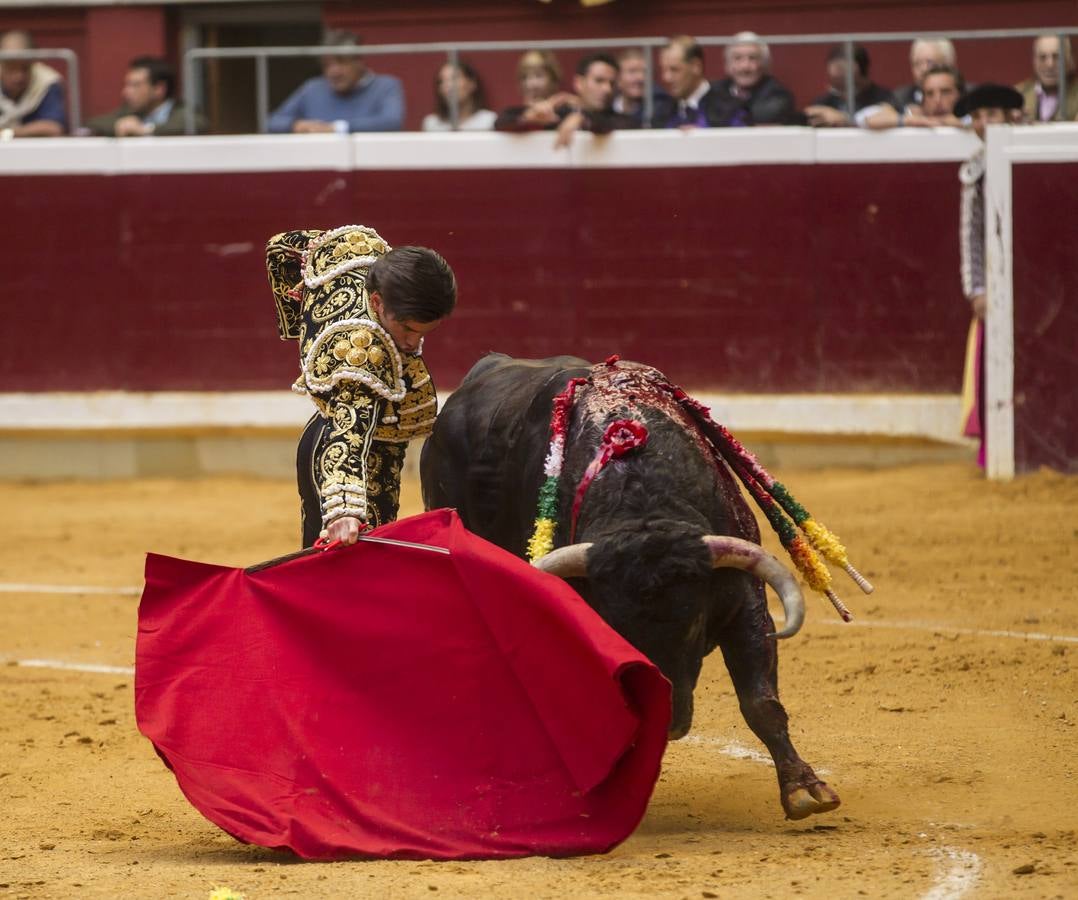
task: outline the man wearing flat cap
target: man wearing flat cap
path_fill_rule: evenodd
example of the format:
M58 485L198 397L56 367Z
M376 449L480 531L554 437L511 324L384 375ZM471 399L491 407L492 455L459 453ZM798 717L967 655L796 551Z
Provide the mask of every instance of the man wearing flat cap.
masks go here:
M984 317L987 305L985 258L985 219L984 196L985 155L983 145L958 171L962 187L960 221L961 274L963 290L970 303L973 316L968 338L963 382L962 407L963 435L980 439L978 465L984 466L985 456L983 412L984 406ZM1017 90L1008 86L986 83L972 90L959 100L953 114L960 118L970 116L974 130L983 142L987 125L1017 123L1022 121L1023 98Z

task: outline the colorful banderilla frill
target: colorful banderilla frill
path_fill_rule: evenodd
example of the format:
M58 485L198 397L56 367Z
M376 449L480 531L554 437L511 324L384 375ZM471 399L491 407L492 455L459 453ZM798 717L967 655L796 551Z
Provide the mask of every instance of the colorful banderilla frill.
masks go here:
M725 427L711 419L709 409L690 397L681 389L671 385L669 389L675 398L689 413L718 456L725 461L741 481L763 512L797 567L811 588L827 596L844 621L850 621L853 615L832 589L832 576L820 555L833 564L842 567L864 593L872 593L873 587L849 562L846 549L832 532L814 519L781 482L774 479L751 453ZM805 537L797 533L799 527Z
M725 462L743 484L766 517L796 566L810 587L828 597L844 621L852 620L852 614L833 590L831 573L821 557L844 570L865 594L872 593L873 587L849 562L846 549L832 532L814 519L781 482L774 479L751 453L724 427L711 418L709 409L669 382L656 379L658 387L667 392L686 410L715 456L716 465ZM589 380L575 377L554 399L551 426L551 441L544 468L545 478L540 490L535 528L528 545L528 558L533 562L552 551L557 519L558 487L564 458L567 430L576 388ZM619 359L615 355L606 361L605 365L615 365ZM623 433L626 421L613 422ZM646 428L642 438L632 446L642 445L646 438ZM574 508L579 507L579 493Z
M532 536L528 543L528 559L533 562L551 552L557 520L558 486L564 458L566 436L576 387L586 382L587 378L574 378L569 381L565 389L554 398L551 425L551 441L544 465L545 478L539 493L537 515Z

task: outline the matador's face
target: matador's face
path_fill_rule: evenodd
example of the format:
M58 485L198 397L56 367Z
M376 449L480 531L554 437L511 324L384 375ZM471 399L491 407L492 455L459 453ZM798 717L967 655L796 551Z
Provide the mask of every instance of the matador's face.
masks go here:
M383 327L389 333L397 347L404 353L413 354L419 350L424 337L430 333L441 324L441 319L428 322L420 322L409 319L397 318L390 312L381 295L376 291L370 297L371 306Z

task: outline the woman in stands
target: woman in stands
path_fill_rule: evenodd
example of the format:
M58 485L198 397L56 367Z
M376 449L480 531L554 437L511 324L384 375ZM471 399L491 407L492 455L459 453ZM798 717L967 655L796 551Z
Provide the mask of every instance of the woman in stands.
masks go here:
M503 110L498 116L494 126L496 130L515 131L526 131L545 126L537 123L537 119L546 118L542 114L547 108L552 109L574 99L573 95L559 91L561 71L556 58L549 50L529 50L522 55L517 66L518 82L523 103Z
M445 64L439 70L434 81L435 105L436 111L425 116L422 123L422 130L440 132L453 130L450 112L450 97L455 93L457 100L457 129L468 131L491 130L497 115L486 107L485 93L479 75L469 63L461 61L457 65Z

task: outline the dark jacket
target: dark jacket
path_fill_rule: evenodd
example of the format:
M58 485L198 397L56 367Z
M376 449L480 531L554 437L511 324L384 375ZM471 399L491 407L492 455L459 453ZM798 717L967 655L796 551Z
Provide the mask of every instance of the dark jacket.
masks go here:
M92 118L86 122L86 127L93 135L110 137L115 136L115 125L119 119L129 115L137 115L124 106L109 113ZM185 107L183 103L177 100L174 104L166 121L156 126L153 135L158 136L172 136L185 134ZM203 116L196 114L196 132L201 133L207 131L207 121Z
M703 95L694 111L683 112L677 99L665 94L654 98L652 128L669 128L691 125L699 127L727 127L753 124L750 113L742 101L727 94L723 95L713 86Z
M796 123L798 117L794 98L790 91L770 75L763 78L752 90L749 97L744 99L738 97L734 92L734 83L729 77L713 83L712 88L725 103L738 103L747 111L750 120L748 124L759 125L784 125Z
M565 117L575 110L572 106L566 104L558 107L555 111L558 116L558 122L542 125L524 121L523 116L527 109L526 105L506 108L498 116L494 125L495 130L515 132L524 132L540 130L552 130L557 128ZM614 130L640 128L639 123L634 117L609 110L594 112L584 112L584 119L580 130L590 131L596 134L607 134Z
M860 110L867 107L885 104L900 110L898 102L892 92L873 83L869 83L864 89L855 95L855 110ZM814 99L811 105L824 105L841 111L846 111L846 98L844 93L838 93L832 90L826 94Z
M672 97L655 98L655 110L651 122L652 128L672 128L682 125L698 125L711 128L724 128L740 125L789 125L797 116L792 94L769 75L765 75L747 97L738 97L733 92L733 79L725 78L712 83L708 92L702 97L696 115L680 113L677 100Z
M908 106L915 105L920 106L923 102L923 93L920 87L915 84L908 84L895 89L893 93L895 102L894 107L900 112L904 111Z

